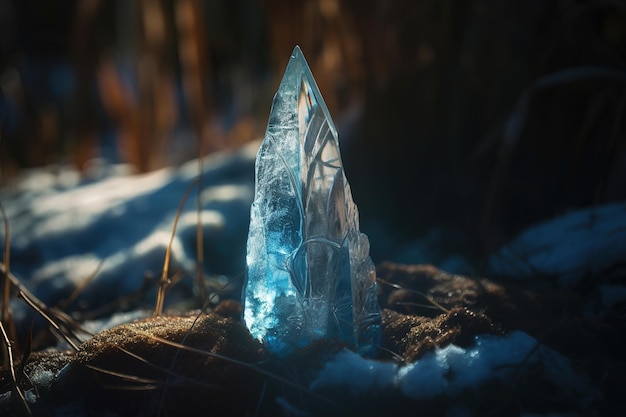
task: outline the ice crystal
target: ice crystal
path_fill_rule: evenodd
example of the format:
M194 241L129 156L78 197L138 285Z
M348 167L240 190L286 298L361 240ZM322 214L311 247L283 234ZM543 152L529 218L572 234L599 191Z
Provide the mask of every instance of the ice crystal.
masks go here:
M257 154L255 196L252 206L247 248L247 281L244 291L244 320L253 336L263 341L273 353L284 356L297 347L304 346L317 339L336 338L357 347L360 353L368 355L374 352L380 340L380 310L378 305L374 265L369 256L369 242L367 236L359 231L358 210L352 199L351 190L343 170L336 129L300 48L296 46L274 99L265 137Z

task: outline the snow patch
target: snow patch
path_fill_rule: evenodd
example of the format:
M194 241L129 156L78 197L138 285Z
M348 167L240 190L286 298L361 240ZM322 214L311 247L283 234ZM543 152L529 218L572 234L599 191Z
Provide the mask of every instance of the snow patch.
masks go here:
M489 259L489 269L493 275L515 278L524 278L542 276L552 276L559 277L562 284L569 285L574 284L586 274L598 274L626 258L626 202L578 210L530 228L497 252Z
M475 346L468 348L463 348L453 345L434 351L415 363L404 366L365 359L350 350L342 350L324 366L310 386L313 391L336 390L344 390L355 398L388 391L400 391L403 396L415 400L421 400L445 395L451 398L457 397L465 391L478 389L482 384L491 381L500 381L511 384L513 372L523 372L529 365L543 365L548 379L563 388L577 392L584 392L586 385L582 378L572 369L567 359L558 353L540 344L536 339L521 331L515 331L504 337L488 335L476 337Z
M0 190L0 200L5 206L11 227L12 271L35 295L48 305L58 305L77 289L84 285L74 305L96 308L117 298L137 291L143 286L145 275L160 276L166 250L179 206L187 188L198 175L198 161L194 160L177 167L170 167L146 174L128 175L127 166L100 166L96 175L80 179L70 167L47 167L28 171L18 183ZM235 151L215 153L204 160L204 167L201 217L205 252L205 270L208 275L236 275L245 269L245 243L254 188L254 160L259 145L258 141ZM182 210L172 248L171 270L191 275L196 267L197 192L192 190ZM22 302L11 303L16 317L28 326L33 312ZM192 284L191 278L179 282L179 287L188 293Z

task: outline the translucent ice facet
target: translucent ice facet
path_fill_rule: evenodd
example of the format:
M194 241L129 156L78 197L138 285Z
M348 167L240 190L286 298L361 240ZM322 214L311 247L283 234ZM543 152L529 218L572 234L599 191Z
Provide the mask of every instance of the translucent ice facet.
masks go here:
M378 304L374 266L369 256L369 242L367 236L359 231L358 210L352 199L351 191L343 170L336 129L300 48L295 47L274 100L265 137L257 154L256 169L255 199L252 205L247 250L247 281L244 291L244 320L253 336L264 341L270 350L279 355L287 355L296 347L304 346L319 338L336 338L357 347L361 354L372 354L379 343L381 318Z

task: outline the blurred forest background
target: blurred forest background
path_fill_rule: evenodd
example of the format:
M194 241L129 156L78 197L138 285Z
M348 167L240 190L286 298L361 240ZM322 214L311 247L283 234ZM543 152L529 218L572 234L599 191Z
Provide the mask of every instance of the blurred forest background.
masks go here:
M222 149L234 148L263 136L272 99L294 45L301 45L338 128L346 171L361 212L362 228L367 234L395 236L387 241L372 239L375 261L387 256L395 243L430 234L430 244L479 255L488 253L529 225L573 209L626 199L626 0L407 0L385 1L363 0L114 0L0 0L0 176L6 185L24 169L54 163L69 163L86 173L98 157L110 162L128 162L142 173Z

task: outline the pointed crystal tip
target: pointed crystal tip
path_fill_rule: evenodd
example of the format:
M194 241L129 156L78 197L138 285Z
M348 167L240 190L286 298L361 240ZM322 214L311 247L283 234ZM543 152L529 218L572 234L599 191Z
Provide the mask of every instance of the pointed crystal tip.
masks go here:
M247 249L247 281L244 291L244 319L251 333L265 342L270 350L279 355L287 355L296 347L305 346L315 339L336 338L356 346L363 353L372 353L379 344L381 318L377 297L374 265L369 257L369 244L366 236L359 231L358 210L352 199L350 187L344 173L335 126L300 48L296 45L274 100L265 137L257 154L255 199L252 206Z

